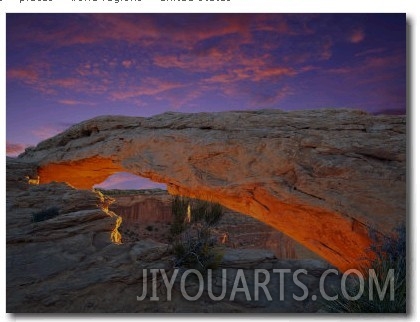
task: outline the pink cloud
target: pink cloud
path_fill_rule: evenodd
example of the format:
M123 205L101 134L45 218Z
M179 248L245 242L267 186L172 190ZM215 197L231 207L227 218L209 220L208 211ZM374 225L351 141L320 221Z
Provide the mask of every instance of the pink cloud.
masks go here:
M382 56L378 56L366 55L361 63L354 65L348 65L340 67L332 68L323 71L327 73L338 74L351 74L356 76L365 75L369 75L368 79L374 79L376 78L381 79L381 73L385 73L389 67L396 66L400 64L404 64L405 60L402 54L394 54L396 55ZM362 78L361 81L365 81L365 78Z
M256 70L254 75L253 80L258 81L260 81L269 78L285 76L293 76L297 75L297 72L293 69L289 67L271 67L273 68L269 68L260 70Z
M145 21L149 18L145 16L135 23L127 20L127 15L123 16L116 14L95 14L86 16L82 14L80 15L75 15L76 19L74 19L63 28L52 29L46 34L42 29L32 28L30 35L26 33L20 41L35 41L41 43L50 43L57 47L85 44L91 44L113 39L135 41L150 34L151 26ZM80 24L79 20L83 21Z
M55 44L53 46L67 46L79 44L89 44L112 40L124 41L130 43L141 44L145 46L159 43L167 39L171 39L174 43L184 47L188 45L188 49L195 43L206 39L228 35L236 34L240 35L244 38L249 37L250 27L252 23L252 17L248 15L221 15L209 16L209 23L211 27L201 21L202 17L192 15L188 25L173 23L175 27L168 29L167 26L163 25L152 15L146 15L94 14L87 16L85 23L79 23L77 18L65 28L53 30L47 34L40 30L32 29L31 37L26 40ZM85 19L84 15L78 15L78 19ZM186 32L187 27L194 32ZM173 18L168 15L167 19ZM85 28L87 24L90 28Z
M106 78L101 78L97 81L90 81L89 78L77 77L68 77L64 78L50 79L45 79L43 83L40 83L38 87L42 90L44 88L48 89L55 92L60 89L64 89L71 90L76 92L92 94L93 93L97 94L101 94L105 93L109 91L109 80Z
M359 29L353 30L350 35L349 37L349 41L352 43L356 44L361 42L365 39L365 35L364 31L360 28Z
M71 99L60 99L62 100L58 100L58 103L66 105L96 105L96 103L84 101L82 101Z
M239 59L239 57L232 56L233 51L228 49L223 52L217 48L213 48L208 51L204 54L197 55L191 52L186 52L181 54L170 56L166 55L158 56L153 56L153 62L156 66L164 68L176 68L194 71L213 71L225 67L228 63L236 61L234 58Z
M367 68L383 68L397 65L400 63L405 61L405 57L403 57L400 55L393 55L391 56L382 56L370 57L366 58L364 63Z
M154 15L142 14L137 15L133 14L78 14L66 27L52 30L47 34L41 30L33 29L27 40L39 42L50 43L56 46L69 46L79 44L89 44L102 42L110 40L115 40L139 44L146 46L160 44L169 39L178 47L190 50L198 43L212 38L228 36L236 37L236 42L243 44L251 41L253 31L266 31L288 35L298 35L314 33L312 29L307 26L318 15L286 15L282 16L262 14L240 14L190 15L187 23L180 21L180 17L168 15L163 19ZM168 23L161 23L166 19Z
M155 78L149 78L145 79L143 84L135 86L131 86L128 90L120 90L110 93L110 98L114 100L123 100L137 97L146 95L147 96L157 95L167 91L186 86L184 84L162 80Z
M131 60L123 60L121 64L126 68L128 69L129 68L133 65L134 62Z
M98 42L111 39L115 40L131 42L137 42L143 39L154 39L159 37L160 33L157 26L150 15L142 15L137 17L133 15L105 14L96 14L91 16L89 16L94 18L92 23L93 27L88 33Z
M211 92L210 91L215 88L200 82L190 86L191 90L181 91L170 91L165 93L164 97L158 97L158 99L165 99L169 101L173 109L177 110L189 104L191 107L191 102L198 98L202 96L207 92Z
M315 60L316 61L325 61L331 59L332 55L332 50L334 43L330 38L327 38L322 40L318 40L315 37L313 42L309 41L304 43L306 44L302 48L298 48L291 54L286 54L282 57L282 61L287 64L290 65L313 64Z
M273 15L268 15L262 14L260 15L256 15L256 19L257 23L256 30L267 31L275 32L275 33L294 36L299 35L307 35L314 34L315 30L309 26L313 21L319 17L319 14L307 14L303 15L299 14L282 14L281 16Z
M108 79L108 75L104 73L100 72L91 71L90 74L86 73L83 77L80 70L76 71L79 75L75 77L72 76L60 78L56 78L52 77L48 70L44 70L36 64L30 65L25 69L9 69L7 72L8 79L21 81L24 84L44 94L55 95L61 89L66 89L79 92L96 93L103 93L107 91L106 83ZM96 82L89 81L88 77L93 75L99 77L100 81Z
M97 62L93 63L87 62L85 62L79 65L75 70L77 76L86 77L94 77L105 78L109 77L109 72L104 69L109 67L113 68L115 67L119 64L118 63L116 59L114 59L111 61L104 60L103 65L105 65L106 66L102 66Z
M34 83L38 78L38 73L33 70L29 69L26 69L21 68L17 69L11 69L7 71L7 77L10 79L16 79L21 80L26 83Z
M268 92L262 91L258 91L258 89L250 88L245 88L241 86L231 85L233 86L223 87L223 93L228 96L246 98L250 102L250 106L258 107L261 106L268 106L272 104L276 104L288 97L295 94L295 90L290 86L279 86L277 90L273 90Z
M333 41L330 39L326 39L321 46L320 53L320 59L325 60L329 60L332 56L332 49Z
M386 50L383 48L371 48L373 49L364 50L366 51L359 52L355 54L355 57L368 56L375 54L380 54L384 52Z
M229 73L221 74L217 74L208 78L203 81L209 83L219 83L226 84L246 80L250 80L256 82L262 81L274 78L277 78L285 76L294 76L298 74L298 71L290 67L284 67L280 66L274 67L270 67L269 65L260 67L256 65L254 68L249 66L245 66L232 69Z
M173 93L164 96L171 99L175 102L175 106L181 106L198 97L207 93L213 92L232 97L247 97L253 105L260 104L273 103L281 100L288 96L294 94L290 87L284 87L276 93L271 91L268 93L261 93L245 90L241 81L262 82L278 80L284 77L293 77L299 74L316 68L312 66L305 66L299 69L296 69L289 66L282 66L273 62L272 58L268 55L256 58L251 58L241 55L235 55L235 61L230 69L220 67L220 73L217 73L194 84L194 91L190 91L187 95L183 93L183 97L177 94L173 100Z
M171 108L177 108L207 94L218 93L227 95L250 82L258 82L257 86L264 86L263 82L276 81L294 77L302 73L322 69L313 65L331 59L335 38L356 43L363 41L365 37L363 29L340 30L332 36L329 32L322 33L313 16L285 15L192 15L187 21L171 14L163 19L156 19L154 15L97 14L88 16L80 15L70 23L75 25L50 31L47 35L32 33L33 41L42 41L52 48L77 44L89 44L114 40L112 46L120 46L122 41L128 43L127 48L153 47L143 51L146 55L113 55L105 53L96 59L94 55L86 55L71 64L57 55L53 66L61 66L52 75L45 66L25 64L25 68L8 70L8 78L21 81L42 93L55 94L55 100L64 105L93 105L82 100L77 94L100 94L110 100L137 102L146 101L143 96L152 96L156 100L166 100L172 103ZM385 61L371 52L356 54L361 65L341 66L327 64L334 67L319 72L339 75L363 73L364 69L385 67ZM278 100L291 92L285 90L273 96L273 85L266 95ZM293 37L281 36L304 35L306 40L294 42ZM163 78L146 79L152 70ZM92 47L76 48L76 54L86 52ZM269 51L261 52L261 47L268 46ZM79 26L76 21L80 19L87 19ZM307 36L317 32L315 37ZM51 57L47 54L40 56ZM169 70L175 68L183 70ZM39 132L43 137L47 135Z
M158 53L170 41L172 54L155 55L151 52L153 64L161 68L177 68L194 74L198 72L209 73L198 80L204 91L204 85L224 84L245 80L258 82L287 77L292 77L306 70L295 67L296 63L293 59L289 62L279 63L278 58L268 53L261 56L249 54L243 50L243 46L252 43L253 31L263 31L287 35L306 34L310 32L306 22L296 30L296 23L290 25L290 21L302 19L299 15L278 16L274 15L192 15L187 25L175 20L168 24L174 26L169 29L152 15L95 14L86 16L80 15L71 22L72 26L53 31L47 35L38 34L34 31L32 40L40 38L40 41L51 43L51 46L67 46L77 44L88 44L112 40L124 41L142 46L158 45ZM141 64L132 59L124 58L120 59L105 57L98 61L82 61L70 72L59 76L44 72L45 68L11 72L11 77L26 79L26 84L45 94L56 95L64 89L80 93L99 94L107 95L110 100L134 99L146 95L151 96L169 92L174 89L191 85L165 80L147 80L130 76L128 69L134 68L141 73ZM331 56L332 40L324 39L315 45L315 54L319 59L328 60ZM87 104L73 99L60 99L59 103L67 105ZM203 45L203 40L216 39L217 45ZM168 19L179 19L178 16L168 15ZM273 48L280 47L281 43L271 44ZM79 19L86 19L85 23L77 24ZM202 19L208 19L211 25L203 23ZM310 54L304 58L303 62L311 58ZM189 29L195 32L184 32ZM118 66L125 67L118 70ZM306 47L303 51L308 52Z
M32 62L23 64L21 65L26 67L12 68L8 68L6 74L8 79L13 80L19 80L27 84L34 84L38 82L43 77L49 77L51 68L51 63L43 60L33 60Z
M304 66L300 68L299 69L299 73L307 72L315 70L318 70L322 67L319 67L311 65L306 65L308 66Z
M217 74L210 77L204 80L204 82L213 83L231 83L238 80L237 77L238 76L231 73L229 74Z
M234 46L228 47L223 51L219 48L213 48L209 50L204 54L199 55L195 55L188 53L176 56L154 56L154 64L160 67L167 68L179 68L193 73L198 71L210 73L214 75L202 79L203 83L230 83L245 80L260 81L283 76L293 76L297 75L297 71L293 68L288 66L283 66L273 61L273 57L268 53L258 57L250 57L241 52Z
M261 15L256 17L257 22L256 30L263 31L269 31L284 34L294 34L292 30L284 17L284 16L279 19L279 17L276 17L276 19L271 19L271 22L269 17Z
M57 86L65 88L76 88L80 82L80 79L76 78L68 77L69 78L51 79L50 82L51 84Z
M270 97L269 97L264 101L259 101L255 103L260 104L262 103L265 104L271 104L276 103L283 100L283 99L287 97L295 94L295 91L289 86L284 86L275 93L275 94Z
M28 145L18 143L14 143L6 142L6 155L8 156L15 157L22 153L25 149L27 146Z

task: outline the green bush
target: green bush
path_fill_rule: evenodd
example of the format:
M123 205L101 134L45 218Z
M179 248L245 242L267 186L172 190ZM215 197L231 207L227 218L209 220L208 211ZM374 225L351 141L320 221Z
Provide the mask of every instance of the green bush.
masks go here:
M181 197L175 196L172 201L172 205L171 210L172 208L173 221L170 230L171 237L173 237L177 236L183 232L185 228L185 218L187 211L189 200L189 199L182 197Z
M179 238L174 241L173 250L175 257L175 267L182 267L192 269L196 269L204 273L209 269L217 268L218 267L223 256L220 249L218 250L215 238L213 238L208 230L202 227L198 227L192 224L194 226L182 233Z
M223 213L223 208L218 204L181 197L174 197L172 205L173 221L170 231L170 238L173 243L173 252L175 256L175 267L193 268L205 273L210 268L216 268L220 263L222 256L221 252L217 250L216 238L212 234L212 228L221 220ZM188 207L190 207L190 211L191 217L189 222L187 219Z
M38 212L32 214L32 222L39 222L47 220L55 217L59 215L59 209L56 207L52 207L45 210Z
M368 272L365 272L364 287L361 297L357 300L352 301L347 299L340 293L337 300L327 303L326 308L328 312L349 313L406 313L406 231L405 224L398 226L395 230L395 235L390 237L384 237L378 238L377 234L372 236L373 243L370 249L374 253L374 258L367 269L373 269L377 277L380 286L383 287L386 283L390 268L394 270L394 299L390 299L389 286L385 295L381 300L375 287L373 291L373 297L369 299L369 287ZM357 295L360 288L356 278L352 283L348 283L346 289L348 294L353 297Z
M194 205L191 211L192 213L192 220L195 222L200 222L204 221L208 226L215 226L219 222L223 215L223 209L220 204L207 202L206 201L196 200Z

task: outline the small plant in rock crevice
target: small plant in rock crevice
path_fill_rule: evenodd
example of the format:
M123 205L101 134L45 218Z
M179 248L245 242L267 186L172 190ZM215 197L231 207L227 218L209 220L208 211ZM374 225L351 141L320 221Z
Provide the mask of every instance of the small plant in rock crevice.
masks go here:
M345 313L406 313L406 229L405 224L401 224L396 228L393 236L382 236L379 238L377 234L371 233L372 244L370 250L374 255L367 269L373 269L377 277L378 283L383 289L387 282L387 278L393 285L393 298L391 298L391 292L389 284L386 293L381 297L376 288L369 289L369 274L366 270L363 283L364 285L363 292L357 300L350 300L339 293L337 300L326 303L326 309L328 312ZM346 285L346 291L350 297L357 297L361 288L361 282L356 278ZM393 272L392 277L389 277L390 272Z

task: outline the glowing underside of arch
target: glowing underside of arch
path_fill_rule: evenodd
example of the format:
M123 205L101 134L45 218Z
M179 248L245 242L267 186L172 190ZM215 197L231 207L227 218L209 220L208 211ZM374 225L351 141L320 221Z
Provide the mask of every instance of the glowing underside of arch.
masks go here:
M367 250L370 244L370 240L366 231L352 219L335 212L308 205L296 205L283 203L272 195L262 187L254 186L243 186L240 194L233 194L227 189L214 189L206 187L194 188L179 186L169 178L164 178L156 173L141 174L154 181L167 184L169 193L217 202L231 209L251 216L281 231L324 258L342 271L352 268L356 268L364 264L369 256ZM120 172L129 172L116 161L97 156L81 160L61 163L53 163L42 166L37 170L40 177L40 183L48 183L52 181L65 182L78 189L89 189L107 179L110 175Z

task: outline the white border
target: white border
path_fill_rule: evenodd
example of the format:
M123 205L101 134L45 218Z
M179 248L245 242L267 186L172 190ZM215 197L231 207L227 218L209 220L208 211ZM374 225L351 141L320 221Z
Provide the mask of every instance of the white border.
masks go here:
M366 12L414 12L415 6L412 0L401 0L397 1L385 0L356 0L350 1L342 0L338 1L330 0L231 0L228 2L217 1L181 0L164 1L158 0L142 0L139 2L125 2L122 0L118 3L112 2L118 0L99 0L95 2L65 0L52 0L51 2L44 0L26 0L22 3L18 0L2 0L6 12L107 12L111 13L116 12L165 12L169 13L182 12L240 12L244 13L269 12L279 12L283 13L290 12L328 12L332 13L341 12L355 12L359 13Z
M418 114L415 110L416 104L416 80L419 73L416 57L418 53L418 29L420 8L415 0L354 0L350 1L344 0L232 0L228 2L198 2L198 0L182 2L163 2L159 0L143 0L139 3L121 3L117 4L113 2L105 3L101 1L94 3L73 2L69 0L52 0L52 2L35 2L19 3L19 0L1 0L0 5L0 24L1 28L0 39L0 71L2 75L0 79L0 97L4 103L0 114L3 122L0 133L1 151L1 164L5 170L5 144L6 140L5 121L5 12L25 12L29 13L38 12L48 13L67 12L105 12L109 13L118 12L162 12L169 13L192 12L235 12L246 13L269 12L306 12L311 13L316 12L377 13L401 12L407 14L407 20L410 26L411 34L411 63L408 67L411 75L411 100L411 110L407 115L412 118L412 146L407 146L411 151L413 157L411 179L407 178L411 184L406 193L411 196L412 204L410 223L415 226L410 230L413 234L411 241L412 268L413 275L411 279L415 287L409 291L413 298L409 300L411 313L408 319L416 320L418 313L417 303L418 299L417 293L419 288L420 280L415 272L418 265L417 247L418 245L415 230L418 226L418 190L415 183L419 182L419 173L416 169L418 165L417 151L419 147L420 129L415 125L419 125ZM5 312L5 243L1 249L1 288L3 292L0 300L1 312ZM3 320L30 321L35 317L7 315L3 314ZM101 321L105 317L85 316L71 316L80 321ZM5 200L5 172L0 171L1 184L0 188L2 200ZM262 315L257 319L265 320L269 319L290 318L290 316L272 315ZM336 320L344 318L355 318L352 316L319 316L319 319ZM0 234L5 242L5 225L4 202L3 205L3 225L0 225ZM131 315L129 319L156 320L149 316ZM404 317L387 316L381 315L380 320L402 320ZM229 319L251 319L255 320L255 316L236 316L229 316ZM43 315L35 319L58 320L59 316L47 316ZM220 319L220 316L212 317L200 315L199 319L207 320ZM307 316L297 315L297 320L304 320L308 317L315 319L314 315ZM186 318L186 316L170 317L171 318ZM115 320L112 315L105 318ZM373 316L375 320L379 316Z

